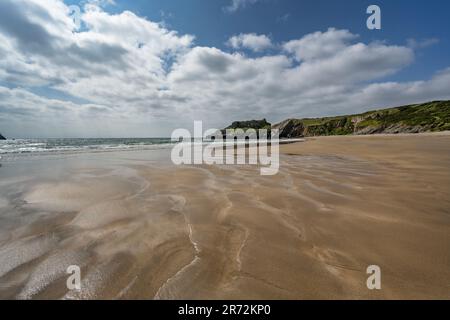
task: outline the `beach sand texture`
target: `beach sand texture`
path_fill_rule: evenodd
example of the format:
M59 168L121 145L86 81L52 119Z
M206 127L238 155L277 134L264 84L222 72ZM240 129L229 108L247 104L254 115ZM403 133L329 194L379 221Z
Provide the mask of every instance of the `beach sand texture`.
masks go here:
M322 137L308 139L304 142L281 146L281 163L279 175L262 177L257 166L172 166L169 161L145 161L145 155L134 152L110 153L107 160L88 161L57 159L23 172L16 168L16 174L2 175L13 166L6 164L0 168L0 299L361 299L450 299L450 135L444 133L415 135ZM66 287L68 265L80 265L82 274L82 291L68 291ZM367 290L368 265L380 265L382 290ZM65 168L48 175L41 172L51 172L58 162Z

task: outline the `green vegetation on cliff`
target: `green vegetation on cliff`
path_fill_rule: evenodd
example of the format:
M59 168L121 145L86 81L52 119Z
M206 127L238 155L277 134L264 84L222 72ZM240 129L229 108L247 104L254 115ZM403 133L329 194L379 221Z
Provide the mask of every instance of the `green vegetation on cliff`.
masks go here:
M271 124L265 119L261 120L257 120L243 121L236 121L232 123L232 125L224 129L224 130L231 129L241 129L245 130L250 129L256 129L254 130L265 129L270 130L271 128Z
M291 138L307 136L339 135L360 134L389 133L414 133L450 130L450 101L435 101L427 103L405 106L387 109L372 111L360 114L353 115L332 117L308 119L288 119L272 127L276 129L280 129L280 138Z

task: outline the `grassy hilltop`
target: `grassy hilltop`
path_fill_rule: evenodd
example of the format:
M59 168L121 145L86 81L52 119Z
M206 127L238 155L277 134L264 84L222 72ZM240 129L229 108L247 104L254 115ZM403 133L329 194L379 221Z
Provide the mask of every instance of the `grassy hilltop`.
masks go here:
M270 130L271 128L271 124L265 119L261 120L257 120L243 121L237 121L233 122L230 126L224 129L224 131L230 129L243 129L244 131L248 129L253 129L257 130L262 129Z
M360 114L342 116L319 118L295 119L289 119L273 126L272 128L280 130L280 138L291 138L309 136L364 134L389 133L414 133L450 130L450 101L436 101L432 102L405 106L373 111Z

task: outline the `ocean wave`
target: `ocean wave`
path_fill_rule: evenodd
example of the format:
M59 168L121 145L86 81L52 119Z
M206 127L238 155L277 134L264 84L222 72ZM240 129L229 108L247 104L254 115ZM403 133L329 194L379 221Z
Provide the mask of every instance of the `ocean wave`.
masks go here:
M160 148L169 148L172 144L171 139L155 138L150 138L148 139L39 139L31 139L9 140L0 142L0 154L17 154L40 153L69 152L104 151L125 150L136 150Z

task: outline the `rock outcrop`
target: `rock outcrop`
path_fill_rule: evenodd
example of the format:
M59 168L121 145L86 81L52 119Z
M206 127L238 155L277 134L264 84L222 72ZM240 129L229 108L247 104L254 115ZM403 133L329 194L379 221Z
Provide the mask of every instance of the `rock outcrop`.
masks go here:
M271 125L266 119L264 119L260 120L240 121L238 121L233 122L231 126L229 126L221 131L225 140L227 134L227 130L231 130L232 133L234 129L235 130L238 129L242 129L243 131L247 131L248 129L252 129L256 130L256 137L260 139L260 134L259 130L263 129L267 130L267 137L271 137Z
M0 140L7 140L4 136L0 133Z
M300 120L296 119L289 119L273 126L272 129L278 129L279 131L279 136L285 138L290 138L303 137L305 133L305 127L304 123Z
M240 121L236 121L232 123L232 125L224 129L224 130L231 129L241 129L245 130L248 129L253 129L257 130L262 129L266 129L270 130L271 129L271 125L265 118L261 120Z

